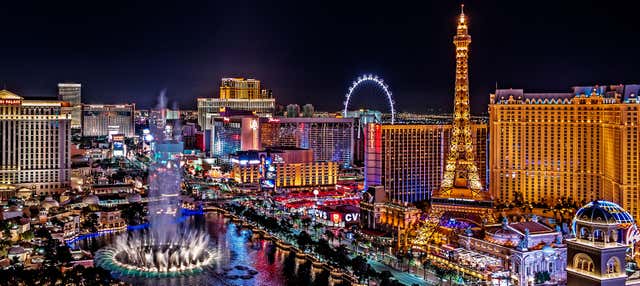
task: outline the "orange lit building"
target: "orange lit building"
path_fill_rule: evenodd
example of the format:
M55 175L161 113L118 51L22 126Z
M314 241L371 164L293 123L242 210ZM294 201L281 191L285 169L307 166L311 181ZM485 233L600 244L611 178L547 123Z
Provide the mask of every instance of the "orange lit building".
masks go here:
M268 117L272 116L275 108L275 100L270 89L261 89L260 81L255 79L233 78L222 78L220 84L220 89L219 98L197 98L198 124L205 129L209 129L211 117L217 117L222 109L241 110L254 112L258 115Z
M255 99L264 98L261 96L260 81L255 79L233 78L224 78L221 80L220 91L220 99Z
M263 151L254 151L238 152L232 156L231 161L233 166L232 175L237 182L245 184L259 184L262 177L261 172L261 156L270 157L275 168L275 188L292 190L332 189L336 186L339 170L339 162L323 161L313 161L313 153L310 149L290 148L270 149Z
M489 114L490 118L490 189L496 198L505 201L514 201L516 192L522 192L523 200L533 202L545 201L552 205L558 199L564 197L571 198L577 202L604 199L618 203L635 217L640 216L638 191L640 187L639 151L638 116L639 105L637 99L640 85L617 85L613 86L596 86L574 87L570 93L526 93L521 89L500 89L490 96Z

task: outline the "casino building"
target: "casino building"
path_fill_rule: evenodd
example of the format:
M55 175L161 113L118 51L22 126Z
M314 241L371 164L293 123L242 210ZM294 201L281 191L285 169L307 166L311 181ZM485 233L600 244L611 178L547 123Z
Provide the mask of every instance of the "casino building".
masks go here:
M339 163L328 161L317 161L313 160L312 150L292 147L280 147L261 150L239 151L229 157L233 167L232 176L238 182L244 184L251 184L255 185L260 184L262 189L268 188L271 189L276 188L279 190L285 189L289 191L304 191L334 189L337 182Z
M430 199L433 191L438 189L442 180L446 159L444 155L448 149L453 126L448 124L379 124L371 123L365 129L365 181L366 187L379 185L384 187L390 201L397 203L413 202ZM488 131L486 124L475 123L470 126L476 161L481 177L481 183L485 182L486 151Z
M82 106L82 136L95 137L107 136L117 134L123 134L126 138L135 137L135 125L134 120L135 108L135 104L105 105L86 104Z
M264 147L273 147L282 146L302 148L307 148L313 150L313 159L317 161L328 161L337 162L343 165L349 166L353 163L354 141L354 119L350 118L329 118L307 117L298 117L290 118L280 117L261 120L260 127L260 132L261 142Z
M198 124L204 129L210 129L211 118L218 117L221 110L228 109L255 112L257 116L268 117L272 116L275 109L275 100L271 90L261 88L261 82L255 79L235 78L222 78L220 84L219 98L198 98L197 102Z
M70 180L70 136L71 114L64 114L61 108L69 106L64 102L53 100L34 100L26 99L6 90L0 90L0 184L9 184L30 189L37 194L45 194L60 193L69 188Z
M640 124L638 96L640 85L613 85L609 86L585 86L573 87L569 92L555 93L532 93L519 89L499 89L490 95L489 116L490 135L489 146L490 189L496 199L503 201L514 201L516 192L521 192L523 201L552 203L561 198L571 198L577 202L586 202L600 198L618 203L636 218L640 215L640 137L639 128Z

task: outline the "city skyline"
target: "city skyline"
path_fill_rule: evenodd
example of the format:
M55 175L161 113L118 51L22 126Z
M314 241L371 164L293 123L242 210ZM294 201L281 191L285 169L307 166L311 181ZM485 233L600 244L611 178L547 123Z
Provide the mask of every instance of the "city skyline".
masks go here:
M631 6L549 3L448 3L253 3L232 1L217 3L126 3L113 7L70 3L56 5L12 3L1 20L21 24L4 35L12 40L0 54L0 239L0 274L8 285L274 285L362 286L367 285L640 286L640 231L636 220L640 215L640 123L635 50L635 24ZM455 10L454 21L443 21Z
M428 109L450 110L453 78L453 63L449 38L458 2L410 4L397 7L376 3L320 4L316 6L219 3L197 4L179 7L165 3L150 5L131 3L116 8L104 7L98 9L82 4L73 5L13 3L1 11L0 21L17 28L5 31L4 38L13 42L0 57L0 83L21 96L55 96L56 83L70 81L83 83L83 97L89 103L123 103L135 101L142 109L154 106L157 95L166 88L168 97L182 108L194 109L196 97L216 97L218 80L223 77L241 76L261 79L282 105L312 103L320 110L339 110L348 86L358 75L371 73L384 77L390 85L399 111L422 112ZM470 31L475 35L470 62L471 109L474 114L486 112L489 93L497 88L523 87L529 90L548 89L565 92L566 86L629 83L638 77L636 58L627 56L637 40L630 36L639 29L633 23L634 4L578 5L570 3L546 3L469 2ZM245 11L248 17L241 17L223 11ZM384 98L372 99L384 107ZM178 14L193 15L183 20ZM604 40L608 49L600 48ZM70 17L54 17L50 15L66 15Z

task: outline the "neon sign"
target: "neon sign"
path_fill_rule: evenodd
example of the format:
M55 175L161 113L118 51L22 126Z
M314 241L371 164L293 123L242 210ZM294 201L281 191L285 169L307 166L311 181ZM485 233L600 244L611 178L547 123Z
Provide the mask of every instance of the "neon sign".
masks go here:
M21 104L21 100L19 99L0 99L0 105L19 105Z

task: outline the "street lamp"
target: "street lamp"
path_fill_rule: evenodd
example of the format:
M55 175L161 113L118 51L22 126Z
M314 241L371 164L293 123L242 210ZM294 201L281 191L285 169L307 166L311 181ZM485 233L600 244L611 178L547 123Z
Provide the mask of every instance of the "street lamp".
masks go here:
M318 197L319 191L316 189L314 189L313 192L315 198L314 205L314 222L315 220L316 213L317 211L318 201Z

